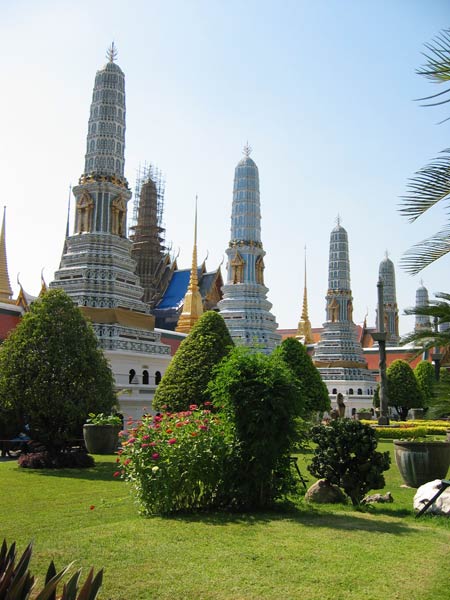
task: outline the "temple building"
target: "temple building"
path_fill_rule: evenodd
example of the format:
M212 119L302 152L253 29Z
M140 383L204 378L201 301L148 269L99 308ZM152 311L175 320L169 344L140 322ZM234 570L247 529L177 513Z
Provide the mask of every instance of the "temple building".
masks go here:
M399 346L399 323L398 308L396 296L395 270L394 265L387 254L379 266L379 278L383 283L384 328L384 331L387 333L386 346ZM380 330L378 319L378 310L377 312L376 322L378 331Z
M161 333L155 330L154 317L150 315L150 307L142 300L144 291L135 272L136 262L131 255L132 243L127 237L127 203L132 195L124 174L125 127L125 75L115 61L116 51L113 44L108 52L108 63L96 73L89 120L84 170L77 186L73 188L76 204L74 232L66 238L60 266L50 287L64 289L92 323L101 347L110 363L118 391L127 391L120 398L120 409L126 415L137 419L150 409L155 388L170 361L171 347L161 342Z
M20 303L13 299L13 292L11 287L8 269L5 232L6 222L6 207L4 207L3 216L0 234L0 343L7 337L9 333L19 322L24 310Z
M331 400L335 401L338 393L344 394L347 405L347 412L353 408L361 407L365 404L371 408L374 390L376 386L374 374L368 368L358 336L358 330L353 321L353 301L350 280L350 264L347 232L342 226L338 217L337 226L332 230L330 238L328 280L328 290L326 298L326 321L323 325L323 329L314 353L314 364L318 369L329 391Z
M153 308L162 297L167 287L176 264L171 260L170 255L165 245L165 230L162 225L164 201L164 182L159 171L151 165L139 171L135 192L134 203L134 212L136 223L130 229L130 238L133 243L132 248L132 257L136 262L136 273L144 290L144 294L142 300Z
M423 285L422 281L420 287L416 291L416 300L415 305L417 308L427 306L429 303L429 297L427 288ZM425 329L430 329L432 325L429 317L425 315L415 315L415 331L419 331Z
M261 222L259 177L257 165L250 157L251 148L247 145L244 149L244 158L240 160L235 170L231 225L231 238L226 252L228 259L226 284L222 287L223 298L219 303L219 310L227 325L231 336L235 342L250 346L256 346L265 353L270 353L280 341L275 318L270 311L272 305L267 299L268 288L264 284L264 259L265 253L261 240Z

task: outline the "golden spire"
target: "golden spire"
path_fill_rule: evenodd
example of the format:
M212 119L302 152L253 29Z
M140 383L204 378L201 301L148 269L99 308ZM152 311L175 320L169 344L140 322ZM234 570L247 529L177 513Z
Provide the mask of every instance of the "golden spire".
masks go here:
M0 301L11 303L12 299L12 289L10 283L8 271L7 260L5 237L5 227L6 209L5 205L4 210L0 236Z
M184 299L183 310L179 318L176 330L178 332L189 333L195 323L196 323L203 313L203 304L198 284L197 248L197 198L196 196L195 214L194 241L190 279L187 291Z
M298 325L297 337L302 337L305 345L313 343L313 339L311 325L308 314L307 286L307 279L306 256L306 245L305 248L305 253L304 276L304 286L303 305L302 309L301 318Z
M39 298L41 298L48 290L48 288L43 275L44 268L42 268L41 273L41 289L39 294Z

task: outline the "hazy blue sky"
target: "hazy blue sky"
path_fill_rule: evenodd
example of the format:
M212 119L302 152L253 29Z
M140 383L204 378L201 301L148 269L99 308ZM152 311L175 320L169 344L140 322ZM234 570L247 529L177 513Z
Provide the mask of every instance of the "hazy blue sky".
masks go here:
M410 176L448 145L449 124L436 124L450 113L450 108L424 109L412 100L439 91L414 71L423 63L422 46L450 24L449 0L343 0L277 1L248 0L48 1L0 1L0 48L2 72L0 159L3 203L7 205L7 248L11 282L14 286L18 271L26 291L38 293L41 267L51 281L62 251L69 184L75 184L83 169L88 116L95 71L104 64L107 46L114 39L119 50L118 63L125 72L127 101L126 175L133 188L139 162L154 162L166 177L165 222L167 237L175 252L180 249L179 266L189 267L192 253L194 197L199 196L199 260L209 252L208 267L213 270L221 261L229 239L234 168L248 139L260 172L263 244L266 251L266 282L274 313L281 327L296 327L302 309L304 245L308 247L308 283L310 316L314 327L324 322L329 236L338 212L349 236L355 323L362 322L367 310L369 324L374 324L378 267L387 248L395 264L409 246L440 229L446 214L438 208L412 226L399 216L396 206ZM422 277L430 292L449 291L449 257L424 271ZM397 293L400 309L412 305L421 277L411 278L397 266ZM399 321L403 333L411 328L411 321L404 317Z

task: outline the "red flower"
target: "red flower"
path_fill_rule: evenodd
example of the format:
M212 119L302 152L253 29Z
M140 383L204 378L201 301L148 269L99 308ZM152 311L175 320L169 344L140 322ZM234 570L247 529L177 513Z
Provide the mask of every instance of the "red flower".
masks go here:
M168 444L172 445L176 443L177 439L176 441L176 438L171 438L168 440Z
M170 434L171 432L172 434L172 430L170 428L166 430L166 433Z
M127 458L124 462L123 464L126 466L126 465L130 464L131 460L132 459Z
M191 432L191 434L189 434L193 437L195 437L199 434L196 432Z
M135 437L131 437L130 439L129 437L128 443L131 444L135 442L136 440L136 438Z
M90 508L90 510L94 510L95 509L95 505L91 505Z
M144 435L142 439L145 440L147 440L151 437L148 435Z
M141 446L141 448L145 448L149 446L149 444L147 443L143 443Z
M177 422L176 424L176 428L177 426L178 428L183 426L185 424L182 422Z
M117 471L113 473L113 477L118 477L120 476L120 472L118 471Z
M191 404L189 407L190 410L193 411L198 409L198 406L195 404Z
M209 401L205 401L204 404L204 406L211 406L212 404L213 403Z
M159 453L153 453L152 455L152 459L155 460L159 459L160 455Z
M201 430L206 430L208 429L207 426L203 425L200 425L199 428Z

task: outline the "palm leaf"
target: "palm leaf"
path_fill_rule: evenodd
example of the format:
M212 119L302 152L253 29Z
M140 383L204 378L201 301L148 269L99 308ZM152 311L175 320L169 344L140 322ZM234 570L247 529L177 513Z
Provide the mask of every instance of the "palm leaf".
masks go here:
M408 250L402 257L400 262L403 268L410 274L415 275L428 266L437 260L450 252L450 224L448 227L435 235L420 242Z
M450 28L439 33L430 44L424 44L427 51L423 53L427 61L425 65L417 70L417 73L426 77L434 82L441 83L445 81L450 81Z
M436 158L428 165L419 170L415 174L408 182L406 195L402 197L402 207L398 210L402 215L408 218L410 222L414 221L437 203L443 200L450 200L450 147L441 152L441 155Z

